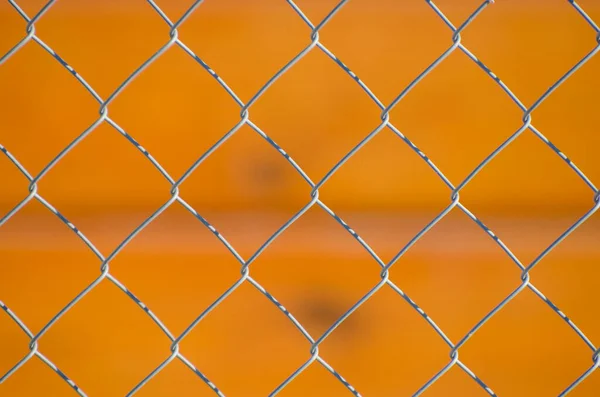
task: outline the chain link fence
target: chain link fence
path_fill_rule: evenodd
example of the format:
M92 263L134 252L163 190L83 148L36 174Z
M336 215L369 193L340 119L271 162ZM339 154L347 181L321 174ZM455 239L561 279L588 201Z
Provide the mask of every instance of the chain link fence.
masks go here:
M295 13L311 30L310 43L275 74L247 101L242 101L231 87L197 54L180 39L178 30L192 14L202 7L203 1L196 0L178 20L171 20L154 0L146 1L171 30L164 45L134 71L106 98L101 97L68 60L61 58L36 32L36 25L55 4L56 0L49 1L34 15L27 15L16 0L8 0L10 4L26 22L25 36L0 58L0 66L26 46L39 46L49 54L86 89L98 104L99 114L96 120L47 164L40 172L34 175L5 147L0 144L0 150L30 183L21 202L0 218L0 228L30 202L36 200L59 219L94 253L100 264L99 275L36 333L32 332L16 313L0 301L1 310L29 337L29 352L0 377L0 384L16 373L30 360L40 359L71 387L76 394L86 396L85 387L60 369L43 352L43 336L84 297L106 279L117 287L142 310L171 341L171 352L164 361L131 389L127 396L134 395L175 360L180 361L219 396L225 394L205 373L186 357L180 346L183 340L217 307L243 284L249 284L267 298L279 312L289 320L311 345L310 358L279 384L269 395L275 396L311 365L322 366L352 394L360 397L361 393L320 354L319 346L354 312L384 287L395 291L431 326L448 347L448 362L412 395L417 396L422 394L454 367L461 368L487 395L496 396L494 386L478 375L459 356L460 349L493 317L527 288L555 312L589 348L590 368L565 386L560 396L567 395L600 366L600 350L575 323L533 284L530 273L544 258L600 208L600 191L582 171L533 124L532 114L554 91L600 51L600 28L576 1L564 0L591 28L588 34L596 36L597 45L553 83L531 106L526 106L501 79L461 42L461 35L482 13L493 12L493 0L484 1L463 21L451 22L440 7L430 0L424 0L433 14L443 21L453 43L388 103L379 100L376 93L330 50L320 40L320 32L350 0L342 0L320 21L311 21L299 6L290 0L285 1ZM429 74L454 52L462 52L505 93L522 113L522 125L515 131L460 182L452 183L427 155L394 125L389 113ZM533 134L585 183L592 193L588 211L560 235L531 262L523 263L500 238L461 202L461 191L500 153L523 134ZM82 230L43 197L43 190L37 187L47 173L101 124L108 124L117 131L158 170L171 186L170 198L132 232L110 253L102 253ZM390 280L390 270L415 244L451 211L461 211L495 242L521 272L520 285L480 319L460 340L451 340L419 304L410 298L400 287ZM206 71L239 106L239 118L225 134L204 153L180 176L173 176L131 135L110 116L111 103L127 88L129 84L169 49L177 46ZM447 187L448 205L423 228L389 261L382 260L366 241L319 197L319 191L339 169L381 131L386 129L391 131L422 159ZM289 154L252 120L252 107L278 79L309 53L314 51L321 52L339 67L339 72L348 76L380 109L380 123L319 180L315 182ZM284 302L280 302L251 275L252 263L288 228L314 206L320 207L353 237L380 267L380 281L337 320L322 335L311 335L286 307ZM181 334L174 334L146 304L111 273L111 261L144 229L170 206L182 206L209 230L227 249L240 265L240 278L199 314ZM311 189L305 205L262 244L251 256L244 258L219 230L180 195L180 187L197 168L244 126L248 126L293 167Z

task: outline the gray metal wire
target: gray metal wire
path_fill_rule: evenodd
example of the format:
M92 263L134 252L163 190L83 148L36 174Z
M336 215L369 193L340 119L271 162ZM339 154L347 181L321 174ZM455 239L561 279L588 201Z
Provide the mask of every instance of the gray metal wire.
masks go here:
M23 47L34 41L66 69L89 93L99 105L99 117L40 171L35 177L0 143L0 150L29 182L28 194L11 210L0 218L0 227L30 201L36 200L56 216L92 251L99 261L99 274L36 334L32 333L13 311L0 301L0 308L17 324L30 340L28 353L0 378L1 384L35 355L66 382L79 396L86 396L85 391L39 351L41 338L68 311L105 279L113 283L146 313L171 342L170 352L165 352L165 360L138 383L126 396L132 396L175 359L181 361L219 396L224 396L220 389L180 351L180 343L206 316L244 283L249 283L263 295L298 329L310 346L310 358L279 384L269 395L274 396L311 365L318 362L356 396L362 395L319 354L319 347L341 323L382 288L389 287L403 298L435 331L449 347L449 361L412 395L419 396L454 366L458 366L491 396L496 396L492 389L459 358L459 351L480 328L527 287L561 317L591 350L591 363L588 370L572 381L559 396L565 396L600 366L600 351L573 322L532 283L530 272L542 259L600 208L600 191L575 164L533 125L532 114L561 84L600 51L600 28L574 0L566 0L589 25L596 35L597 45L540 96L530 107L526 107L506 85L461 42L461 33L494 1L484 0L457 28L432 0L424 0L450 30L452 45L418 75L386 106L359 77L319 40L319 32L349 0L341 0L319 23L314 24L292 0L285 1L310 29L310 43L267 81L247 102L243 102L213 69L178 38L178 29L201 4L202 0L195 1L178 20L172 21L153 0L146 1L170 28L168 41L134 71L105 99L96 93L89 83L36 34L35 25L57 0L48 1L33 17L29 17L14 0L8 1L27 23L25 36L0 58L0 66ZM528 264L523 264L501 239L460 201L460 192L495 157L526 131L530 131L565 162L583 181L594 194L589 210ZM461 51L498 85L523 113L521 126L490 154L459 184L454 185L417 146L392 123L389 113L416 85L455 51ZM63 157L103 123L110 125L141 153L171 185L171 197L131 233L111 252L104 256L81 231L38 193L38 183ZM452 342L430 316L398 286L389 279L389 270L415 243L455 207L463 212L487 234L521 271L521 284L481 319L457 342ZM109 106L133 80L170 48L178 46L212 76L240 107L239 120L177 179L171 176L149 152L108 115ZM380 124L332 167L321 180L314 182L280 145L250 119L250 108L280 77L311 51L322 51L348 75L381 110ZM370 140L386 128L407 144L447 186L450 196L449 204L420 231L386 264L361 236L319 198L319 189L353 156ZM240 277L188 325L180 335L174 335L154 313L130 290L110 273L110 263L133 238L175 202L181 205L209 229L240 263ZM248 126L270 145L292 166L312 189L304 207L286 222L248 258L244 259L218 230L180 196L179 187L203 162L244 125ZM293 315L250 274L250 266L273 241L314 205L319 206L355 239L381 268L380 281L318 337L311 335Z

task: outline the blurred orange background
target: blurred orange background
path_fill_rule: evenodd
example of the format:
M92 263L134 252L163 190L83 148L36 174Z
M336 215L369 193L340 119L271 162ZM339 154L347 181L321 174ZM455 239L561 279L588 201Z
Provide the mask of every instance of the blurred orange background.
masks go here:
M461 190L461 202L497 234L525 265L594 205L594 193L554 151L527 130ZM489 154L522 125L523 113L496 83L458 49L412 90L390 113L391 121L457 185ZM39 182L38 193L82 231L105 256L170 197L170 184L128 140L104 122L63 158ZM109 106L109 116L135 139L176 179L240 119L240 108L205 70L179 47L173 46L130 84ZM250 119L284 149L315 183L380 122L380 109L338 65L316 47L287 72L250 109ZM320 189L320 198L367 241L384 261L388 261L422 228L450 203L451 191L406 143L386 128L354 156ZM389 278L414 299L455 343L520 283L520 270L482 229L456 208L394 265ZM310 187L273 147L246 125L221 146L181 186L181 196L223 234L245 259L310 199ZM291 226L250 267L250 273L300 321L315 339L379 281L379 266L351 235L317 205ZM175 202L110 262L110 273L139 297L177 335L240 276L240 265L206 227ZM106 279L62 317L39 341L39 349L90 396L123 396L170 355L170 341L133 301ZM271 301L246 282L202 321L181 343L181 351L228 396L265 396L310 357L310 345ZM592 365L592 352L556 313L527 288L484 326L460 350L460 359L500 396L556 396ZM525 106L530 106L546 89L597 45L595 32L566 0L500 1L487 7L464 31L461 42L503 80ZM449 347L402 297L385 285L322 343L319 354L365 396L411 395L449 361ZM452 44L452 32L424 1L352 0L320 31L320 42L346 63L386 106L425 68ZM98 103L58 61L32 41L0 66L0 142L34 176L100 115ZM34 199L0 227L0 298L35 333L100 274L100 260L54 215ZM179 29L179 38L224 79L242 101L248 101L281 67L310 43L311 31L284 0L206 0ZM36 24L36 34L70 64L104 100L140 65L169 40L169 27L145 1L58 1ZM600 272L600 218L597 213L531 271L532 282L594 342L600 343L600 320L596 285ZM532 113L533 124L576 164L591 181L598 184L600 56L593 57ZM35 357L0 385L0 396L73 395L69 385ZM208 386L176 359L139 391L140 396L214 395ZM349 396L348 390L316 362L281 392L281 396ZM0 312L0 375L28 352L28 338L4 312ZM0 156L0 217L28 195L28 182L5 156ZM427 396L486 396L486 392L456 366L423 394ZM25 22L7 2L0 4L0 54L4 54L25 35ZM480 0L440 0L435 3L457 27L479 6ZM337 3L332 0L299 0L295 2L316 25ZM598 396L600 371L596 371L570 395ZM157 3L175 21L193 2L180 0ZM594 20L600 21L600 2L585 0L578 2ZM44 1L23 0L18 3L32 17Z

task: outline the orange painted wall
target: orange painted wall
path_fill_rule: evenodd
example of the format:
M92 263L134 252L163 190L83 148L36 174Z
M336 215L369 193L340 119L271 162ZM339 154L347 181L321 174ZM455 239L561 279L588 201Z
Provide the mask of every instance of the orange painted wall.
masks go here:
M593 205L593 193L549 147L527 131L485 168L461 193L461 202L480 216L526 265ZM494 82L460 51L454 52L391 111L391 121L429 156L455 185L522 124L522 113ZM180 49L173 47L138 77L109 105L109 115L139 142L176 179L239 119L240 109L206 71ZM169 197L170 185L134 147L109 125L103 123L61 161L39 182L39 193L76 225L106 255ZM315 182L379 123L380 110L335 63L316 48L283 76L250 109L250 118L289 153ZM424 309L455 342L519 284L520 271L483 231L455 210L393 267L390 278ZM387 261L450 201L450 191L406 144L385 129L349 161L321 190L319 195ZM209 219L246 258L310 198L310 189L275 150L246 125L201 165L181 187L181 196ZM111 274L143 300L176 335L239 277L239 265L209 231L175 204L130 243L111 263ZM251 275L288 308L316 336L379 281L379 267L357 243L323 211L314 207L251 265ZM40 339L41 350L91 396L122 396L170 354L169 342L142 310L106 279ZM591 351L553 311L527 289L461 348L460 358L501 396L555 396L591 365ZM310 346L273 305L246 283L194 330L181 346L185 355L229 396L265 396L309 357ZM594 32L566 1L506 1L491 4L463 33L463 43L495 72L527 106L597 44ZM385 286L322 345L322 356L366 396L410 395L448 362L448 347L401 297ZM386 105L451 43L451 32L423 1L351 0L320 33L321 41L358 75ZM32 42L0 67L0 142L34 175L97 118L99 106L63 66ZM0 227L0 297L35 333L99 274L100 261L56 217L34 201ZM284 1L207 0L180 29L180 38L218 73L245 102L280 68L310 42L310 31ZM168 28L145 1L86 2L59 0L36 25L36 33L83 76L102 98L107 98L131 72L169 40ZM600 226L597 214L532 271L532 281L596 343L600 343L597 291ZM600 56L595 56L533 113L533 123L597 185L600 180L597 100ZM71 395L67 384L35 358L0 386L0 396ZM211 390L177 360L140 391L140 396L211 395ZM281 396L334 396L349 394L323 367L313 365L284 391ZM0 375L27 352L28 338L0 311ZM27 195L27 182L4 156L0 156L0 214L4 214ZM455 367L424 396L482 396L486 393ZM6 53L24 34L26 25L6 2L0 5L0 53ZM479 4L477 0L435 2L457 26ZM317 22L335 5L335 1L296 1L310 19ZM595 396L600 387L598 370L572 396ZM160 4L174 20L191 2L179 0ZM579 2L599 22L600 4L592 0ZM18 2L32 16L43 2L31 0Z

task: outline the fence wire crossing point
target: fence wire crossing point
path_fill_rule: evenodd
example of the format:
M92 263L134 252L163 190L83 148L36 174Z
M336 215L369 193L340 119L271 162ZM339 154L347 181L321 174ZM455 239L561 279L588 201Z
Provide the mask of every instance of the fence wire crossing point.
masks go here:
M178 29L204 2L197 0L175 22L152 0L146 2L170 28L165 44L135 70L104 100L81 75L36 34L35 25L57 1L48 1L33 17L29 17L15 0L9 0L10 5L27 22L25 36L0 58L0 66L26 45L39 45L84 87L99 105L99 117L44 167L35 177L0 143L0 150L29 182L28 193L15 207L0 218L0 227L32 200L36 200L62 221L97 256L100 266L100 274L34 335L9 307L0 301L0 308L29 338L29 352L0 377L1 384L35 356L55 372L80 396L87 396L83 389L41 352L43 335L68 311L106 278L138 305L171 341L171 352L165 352L164 361L138 383L126 396L133 395L174 360L179 360L195 374L219 396L225 395L204 373L185 357L180 348L181 341L213 310L244 283L249 283L268 299L300 332L310 345L310 358L279 384L269 395L275 396L311 365L317 362L335 377L352 395L361 396L358 390L319 354L319 346L343 321L386 285L400 295L436 332L449 347L449 361L412 395L419 396L454 366L458 366L489 395L496 396L491 387L459 359L459 351L479 329L522 291L527 288L548 305L590 347L591 366L559 394L564 397L600 366L600 351L573 322L532 283L530 272L551 251L600 208L600 191L573 162L534 126L531 115L557 88L600 51L600 28L574 0L565 0L596 34L596 46L552 85L529 107L525 106L507 86L461 42L461 33L492 4L492 0L484 1L456 27L433 1L424 0L449 29L452 44L418 75L387 105L381 102L362 80L328 48L320 41L319 32L350 0L342 0L318 23L314 24L292 0L285 1L310 30L309 44L278 71L246 102L242 101L217 73L179 38ZM454 185L415 144L392 123L389 112L422 80L455 51L461 51L492 79L522 112L522 125L488 156L459 184ZM523 264L501 239L460 201L460 192L491 161L521 135L529 131L565 162L592 191L593 199L587 212L565 231L530 263ZM521 284L479 321L457 342L452 342L430 316L398 286L389 279L390 268L424 235L454 208L463 212L488 235L521 271ZM170 198L132 232L108 255L101 253L82 231L67 219L38 192L38 183L63 157L103 123L110 125L141 153L171 185ZM132 81L171 47L179 47L216 80L240 108L239 120L211 147L203 154L178 178L172 177L146 149L108 115L110 105ZM448 206L410 240L388 263L384 262L362 237L319 198L319 189L353 156L369 141L386 127L407 144L448 187L449 199ZM321 51L358 85L362 90L381 110L380 124L332 167L321 180L314 183L290 155L251 119L250 111L254 103L284 74L311 51ZM175 202L181 205L210 230L240 263L240 277L211 304L179 335L174 335L142 301L110 272L110 263L133 238ZM308 210L315 205L319 206L353 237L381 267L380 281L337 320L320 336L312 336L293 315L250 274L250 266L269 245ZM244 125L249 126L290 164L312 189L305 206L285 223L248 258L244 259L218 230L180 196L179 187L201 164Z

